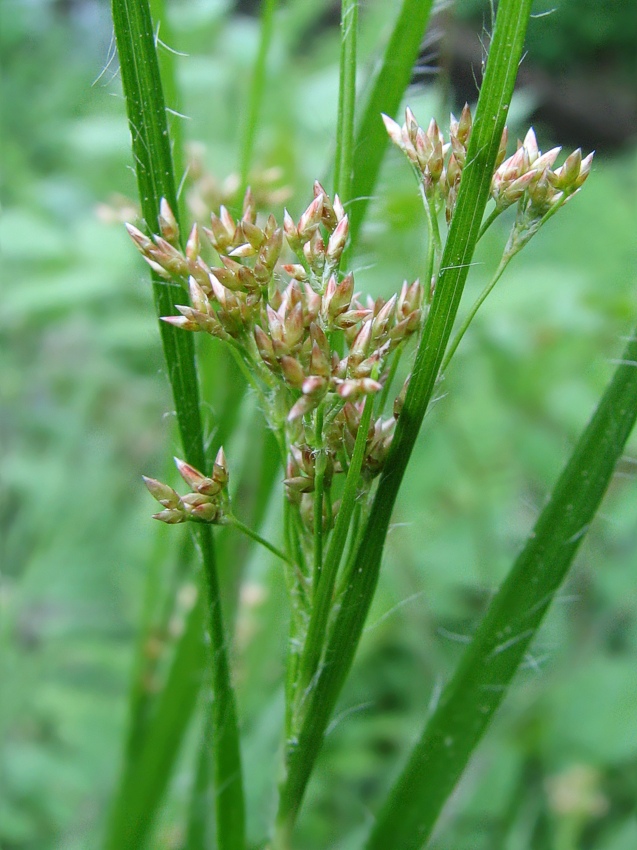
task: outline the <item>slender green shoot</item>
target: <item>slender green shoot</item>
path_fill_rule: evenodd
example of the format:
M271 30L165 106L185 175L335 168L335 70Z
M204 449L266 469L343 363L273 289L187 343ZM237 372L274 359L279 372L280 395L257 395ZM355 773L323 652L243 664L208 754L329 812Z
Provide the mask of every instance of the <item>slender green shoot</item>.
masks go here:
M357 34L358 24L358 0L342 0L341 9L341 46L336 151L334 175L334 190L339 196L343 204L351 199L353 174L354 130L356 91Z

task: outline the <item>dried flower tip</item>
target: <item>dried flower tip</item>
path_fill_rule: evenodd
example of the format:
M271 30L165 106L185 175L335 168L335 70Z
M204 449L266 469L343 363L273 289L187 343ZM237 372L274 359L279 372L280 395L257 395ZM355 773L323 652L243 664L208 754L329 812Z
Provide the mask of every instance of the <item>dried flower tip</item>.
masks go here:
M530 128L527 133L523 142L523 146L528 156L529 162L532 165L539 156L539 151L535 134L534 129Z
M225 453L223 447L220 447L217 453L213 466L213 479L220 484L222 488L225 488L229 480L229 475Z
M405 151L405 146L403 140L402 130L399 124L386 114L380 113L387 132L392 142L398 146L401 150Z
M233 241L236 230L236 223L225 206L221 204L220 209L220 220L229 239Z
M342 220L345 215L345 211L342 203L338 194L335 194L333 202L333 207L338 221Z
M125 226L131 238L140 252L145 255L154 248L154 244L150 238L149 238L135 226L129 223L125 223Z
M196 490L199 485L206 480L206 477L198 470L186 462L176 457L173 457L175 464L179 473L186 483L190 486L192 490Z
M172 243L176 242L179 237L179 229L177 221L166 199L163 196L160 201L160 211L158 217L158 223L161 236L168 241Z
M199 255L200 251L200 240L197 222L192 227L186 245L186 258L192 262L195 262Z
M242 221L245 223L255 224L256 220L256 206L254 196L250 187L248 186L244 195L242 213Z

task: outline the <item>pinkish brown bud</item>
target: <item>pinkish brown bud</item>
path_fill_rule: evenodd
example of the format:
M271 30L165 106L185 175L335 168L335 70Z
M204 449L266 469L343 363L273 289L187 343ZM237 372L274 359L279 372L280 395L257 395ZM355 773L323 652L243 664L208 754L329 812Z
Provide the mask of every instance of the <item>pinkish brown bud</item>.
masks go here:
M229 474L227 468L227 463L225 453L222 446L220 447L215 458L212 478L224 488L227 486L229 479Z
M186 483L194 490L196 490L197 486L203 482L206 478L201 472L186 462L176 457L174 457L175 464L179 473Z
M295 389L301 389L306 377L300 363L293 357L286 355L280 358L280 365L285 379L289 386Z
M271 340L259 325L254 326L254 336L258 351L262 359L270 368L274 368L276 365L276 358Z
M326 251L326 257L328 262L334 264L338 263L343 252L348 237L349 229L348 217L344 216L338 223L335 229L329 239Z
M160 210L158 218L159 229L162 237L171 243L176 243L179 238L179 228L175 217L166 199L162 197L160 203Z
M390 117L382 112L381 116L387 132L392 142L397 145L404 152L405 148L403 141L402 131L400 125Z
M153 519L158 520L167 524L176 524L184 522L186 520L186 516L183 511L176 509L167 509L152 515Z
M153 497L164 507L174 509L178 508L181 503L180 497L174 489L153 478L142 476L145 485Z

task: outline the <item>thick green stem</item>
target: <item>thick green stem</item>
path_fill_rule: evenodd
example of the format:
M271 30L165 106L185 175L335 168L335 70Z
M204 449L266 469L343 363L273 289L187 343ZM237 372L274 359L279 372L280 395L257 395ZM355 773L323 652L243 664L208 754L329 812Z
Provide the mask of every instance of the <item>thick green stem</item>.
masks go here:
M335 167L334 174L334 187L343 204L350 200L353 174L354 128L356 89L357 36L358 20L358 0L342 0L341 9L341 42L340 77Z

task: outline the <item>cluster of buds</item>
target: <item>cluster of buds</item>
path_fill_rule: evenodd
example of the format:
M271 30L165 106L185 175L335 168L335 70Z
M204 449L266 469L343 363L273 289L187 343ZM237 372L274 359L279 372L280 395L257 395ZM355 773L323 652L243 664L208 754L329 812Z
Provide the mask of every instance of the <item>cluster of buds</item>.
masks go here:
M417 173L426 199L435 205L439 199L444 202L447 222L451 220L455 206L459 184L466 158L466 152L472 128L472 118L468 105L464 105L460 119L451 116L449 141L445 142L444 137L436 121L432 118L426 132L418 123L411 109L406 108L405 121L402 126L386 115L382 116L387 131L391 139L405 154ZM506 135L503 140L501 160L503 159L506 140Z
M175 458L175 464L181 476L191 489L191 493L181 496L172 488L156 479L144 477L144 482L150 493L162 506L163 510L153 515L154 518L168 524L174 524L191 521L215 524L224 524L228 502L227 488L229 478L224 451L220 448L214 463L212 475L208 477L185 461Z
M519 201L524 212L529 219L540 219L553 207L578 191L584 183L590 173L593 157L593 152L583 159L580 148L571 153L561 167L551 170L562 148L555 147L543 154L539 151L534 131L531 127L527 133L523 142L518 142L517 152L501 163L493 175L491 194L496 204L496 209L502 210Z
M505 160L508 132L505 126L500 143L491 188L491 195L499 212L518 202L520 213L527 222L539 220L554 207L562 203L580 189L591 171L593 153L583 158L580 148L570 154L560 168L551 170L562 148L556 147L543 154L539 151L534 131L530 128L523 142L518 142L517 152ZM458 120L451 114L449 139L446 143L437 124L433 119L426 131L419 126L411 110L407 108L402 127L387 116L382 116L390 138L405 154L417 173L427 200L434 205L444 200L446 219L449 224L453 215L472 128L472 120L469 108L466 104Z
M383 388L389 356L421 327L423 290L419 282L406 283L392 298L360 301L351 274L340 276L339 265L348 235L348 218L337 195L332 202L318 181L314 186L314 198L296 223L286 211L282 228L271 215L261 227L257 222L254 199L249 189L244 200L242 216L237 222L224 206L210 218L210 228L194 226L182 253L176 221L166 201L161 204L160 234L150 239L129 224L129 232L147 262L161 275L188 288L191 304L176 307L181 315L164 317L164 321L185 330L206 332L233 345L266 391L266 415L274 429L286 427L292 445L303 455L303 446L309 446L312 467L317 438L312 415L321 406L323 420L332 424L331 433L343 432L339 439L346 447L355 439L356 403ZM374 422L364 469L370 479L379 472L391 438L391 430ZM313 478L313 471L292 454L291 464L300 470L289 474L288 479ZM181 507L166 493L171 521L179 521ZM211 267L206 260L212 245L221 263ZM296 262L281 262L285 242ZM348 462L345 456L333 471L342 471ZM201 236L211 244L202 252ZM306 481L299 492L311 492ZM297 485L298 481L287 487L289 495Z
M334 276L330 277L322 297L306 285L303 289L297 281L292 281L282 295L282 302L276 311L268 304L264 326L255 326L254 337L261 360L270 371L281 378L290 390L302 392L286 415L290 422L311 412L330 394L338 396L334 401L338 405L382 389L381 376L387 357L419 328L423 292L418 280L410 285L404 283L400 293L385 301L380 298L363 306L353 293L354 283L352 275L347 275L338 285ZM330 346L329 337L340 329L348 346L348 353L343 357Z

